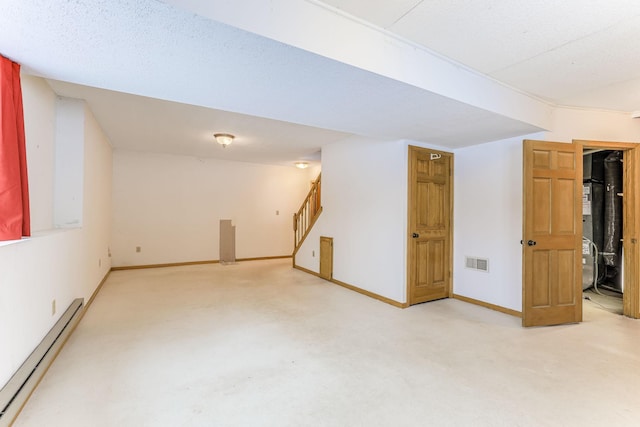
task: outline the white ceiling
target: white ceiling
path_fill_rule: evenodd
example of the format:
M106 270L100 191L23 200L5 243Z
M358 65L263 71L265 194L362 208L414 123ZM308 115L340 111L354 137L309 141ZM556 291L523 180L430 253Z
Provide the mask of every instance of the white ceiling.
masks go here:
M640 38L640 0L493 0L471 1L433 0L324 0L323 2L417 43L507 84L558 104L621 111L640 110L640 50L637 45Z
M77 85L53 80L48 81L56 93L69 97L85 99L115 148L201 157L212 157L227 160L286 165L291 166L298 160L305 160L312 164L320 159L319 146L345 139L349 134L334 131L185 104ZM225 148L214 142L213 134L232 132L236 137L232 145Z
M51 87L61 95L85 99L115 147L248 161L287 164L299 158L312 158L322 146L353 134L389 139L411 139L453 148L539 131L537 126L356 67L221 22L197 13L197 4L222 7L223 1L169 0L163 2L152 0L0 0L0 53L22 64L25 72L50 79ZM481 72L508 85L554 103L626 111L640 109L640 56L632 44L640 35L640 1L532 1L360 0L306 0L271 0L269 8L311 4L338 17L348 13ZM226 149L209 145L213 132L236 133L238 141ZM255 0L234 1L250 12ZM255 15L254 21L271 17ZM298 18L313 21L313 15Z

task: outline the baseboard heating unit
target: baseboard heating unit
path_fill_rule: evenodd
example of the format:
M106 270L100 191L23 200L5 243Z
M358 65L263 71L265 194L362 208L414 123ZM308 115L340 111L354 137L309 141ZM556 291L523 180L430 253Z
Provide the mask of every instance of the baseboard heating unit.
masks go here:
M0 391L0 427L9 427L14 421L20 411L42 378L69 336L81 318L84 300L79 298L74 300L67 310L8 382Z

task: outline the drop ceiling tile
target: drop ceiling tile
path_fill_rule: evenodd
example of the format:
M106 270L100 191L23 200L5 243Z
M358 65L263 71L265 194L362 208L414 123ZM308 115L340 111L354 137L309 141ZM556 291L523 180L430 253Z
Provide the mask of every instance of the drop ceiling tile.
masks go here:
M327 4L382 28L387 28L422 1L420 0L396 0L392 1L378 0L326 0L322 2Z
M608 1L600 0L585 2L581 0L565 0L561 2L553 0L514 0L508 1L496 0L452 2L448 0L425 0L388 29L389 30L484 73L489 73L500 70L598 32L605 32L628 17L640 14L640 2L633 0Z
M640 18L635 17L613 27L561 46L499 71L489 74L494 78L516 87L554 101L577 96L581 93L589 92L607 86L640 78L640 54L629 55L630 52L638 52L637 46L640 27Z

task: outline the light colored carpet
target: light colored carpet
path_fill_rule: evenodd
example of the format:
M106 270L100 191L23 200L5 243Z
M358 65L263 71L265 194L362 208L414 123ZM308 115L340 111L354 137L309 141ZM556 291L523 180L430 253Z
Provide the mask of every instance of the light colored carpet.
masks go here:
M15 427L279 426L632 426L640 420L640 323L585 304L585 322L577 325L522 329L520 319L455 300L442 300L401 310L290 268L290 259L241 263L113 272L93 304L15 423Z

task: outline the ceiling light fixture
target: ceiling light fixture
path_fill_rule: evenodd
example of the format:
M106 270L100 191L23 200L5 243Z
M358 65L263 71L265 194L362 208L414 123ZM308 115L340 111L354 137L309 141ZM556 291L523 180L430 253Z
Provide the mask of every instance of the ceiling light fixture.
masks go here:
M214 136L215 140L221 145L225 148L232 143L235 137L234 135L223 133L215 133Z
M299 161L294 163L296 167L300 169L304 169L308 167L309 166L309 162Z

